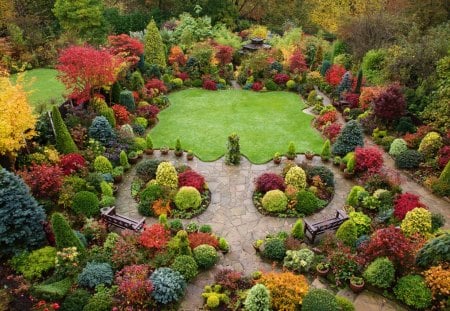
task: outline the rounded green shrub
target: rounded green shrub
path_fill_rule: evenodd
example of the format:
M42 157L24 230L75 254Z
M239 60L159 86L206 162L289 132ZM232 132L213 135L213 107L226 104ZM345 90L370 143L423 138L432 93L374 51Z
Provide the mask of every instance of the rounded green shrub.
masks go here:
M83 311L84 306L87 305L88 302L91 296L91 294L87 291L83 289L78 289L71 293L69 294L61 305L61 309L65 311Z
M296 85L295 81L291 80L290 80L286 82L286 86L289 90L293 90L296 86Z
M431 159L435 157L442 146L442 139L440 135L436 132L430 132L426 134L426 135L422 140L419 146L418 151L423 155L426 160Z
M416 309L425 309L431 305L432 295L431 291L426 285L425 281L423 277L418 275L408 275L399 279L398 283L394 288L394 293L399 300L403 302L407 305Z
M359 205L360 197L361 194L366 192L366 191L363 187L359 186L353 186L348 195L346 201L347 204L353 206L351 207L356 207Z
M216 263L218 259L218 255L214 247L204 244L196 247L193 251L193 253L195 260L200 268L207 269L211 267Z
M357 230L357 236L359 237L362 235L369 233L371 229L371 218L363 213L361 212L350 212L349 215L350 220L351 220L355 223Z
M396 138L392 143L389 150L389 154L394 157L396 157L400 154L408 149L406 142L406 141L401 138Z
M355 311L355 308L352 302L346 298L342 296L336 296L336 300L339 306L340 310L341 311Z
M450 262L450 252L448 251L450 248L450 233L445 233L430 240L421 248L417 254L416 259L416 264L419 266L424 268L444 262Z
M108 121L112 128L115 128L116 126L116 121L114 111L112 108L108 107L104 107L99 111L99 115L104 116Z
M291 233L293 237L300 240L304 238L304 230L303 219L299 218L295 223L292 229Z
M427 233L431 232L432 227L431 214L429 211L423 208L415 208L408 212L402 222L400 227L404 235L408 237L417 233L424 235Z
M187 282L188 282L196 277L198 273L198 266L195 260L192 256L184 255L179 255L181 256L177 256L171 266L171 267L174 271L178 271L184 278Z
M163 187L166 187L173 190L177 189L178 185L178 176L175 167L169 162L163 162L158 165L158 167L156 173L156 182Z
M385 289L385 288L389 288L395 279L395 270L394 265L387 257L384 257L375 259L372 263L371 262L363 274L364 279L370 284L377 287Z
M264 244L263 255L267 259L280 261L283 260L286 254L286 249L285 245L284 240L277 238L272 238L267 240Z
M56 249L50 246L46 246L29 253L23 253L19 255L14 256L11 263L15 270L23 275L26 279L31 280L42 277L44 273L48 272L55 267Z
M244 305L246 311L270 311L271 301L270 293L268 289L262 284L255 284L249 291L245 300Z
M106 157L102 156L97 156L94 161L94 167L95 171L104 174L111 174L113 170L113 167L111 163Z
M356 120L352 120L347 123L335 142L332 147L332 154L340 156L345 156L346 154L355 150L357 146L364 146L364 137L362 129L358 122Z
M280 190L272 190L267 192L264 196L262 200L262 205L265 210L269 212L282 212L286 210L288 201L286 195Z
M154 202L159 199L163 197L163 191L160 185L159 185L155 183L148 186L141 192L139 196L140 200L139 202L138 209L141 215L146 216L151 216L153 215L152 208Z
M305 171L301 168L297 166L295 166L290 168L285 177L285 182L286 186L291 185L298 189L299 190L304 189L306 186L306 176Z
M133 141L132 150L137 151L142 151L146 149L147 147L147 143L145 138L141 137L134 137Z
M315 212L326 204L326 202L317 198L312 192L304 190L300 190L297 195L297 202L296 207L295 207L298 212L303 214L305 215L309 215Z
M97 116L93 121L90 127L88 132L90 138L94 139L99 142L104 146L110 144L110 142L116 138L116 135L107 119L103 116Z
M135 105L135 101L132 92L128 90L124 90L120 92L119 103L124 106L126 107L129 112L134 112L136 108Z
M339 306L334 295L330 291L323 289L312 289L304 296L302 303L302 311L340 311Z
M302 272L307 271L310 269L315 256L313 251L307 248L297 250L286 250L286 256L284 257L283 266L296 271Z
M177 193L174 200L177 207L178 208L182 210L197 209L201 204L201 200L202 202L201 196L199 192L196 188L188 186L185 186L180 188L180 189Z
M319 176L320 177L322 182L326 184L326 186L330 187L334 187L335 184L334 179L334 175L333 173L328 167L324 166L315 166L307 168L306 173L309 179L311 179L315 176Z
M415 150L411 150L409 149L402 152L396 157L395 162L397 168L402 169L413 169L419 167L419 164L423 161L423 157L421 153Z
M155 270L150 277L152 283L154 288L151 294L152 298L158 303L163 304L167 304L179 301L184 295L186 287L186 282L182 275L178 272L171 269L172 268L163 267Z
M88 262L82 271L78 276L78 285L83 287L92 288L92 289L101 284L111 285L113 281L113 272L110 264L106 263L99 263L92 261L94 262Z
M76 193L73 199L73 203L72 207L74 211L78 214L84 215L89 218L98 214L100 210L99 207L99 201L97 197L94 193L87 191L81 191Z
M133 122L135 124L142 126L143 128L147 128L148 124L148 122L146 118L142 117L138 117L134 119Z
M357 227L355 223L351 220L347 220L340 226L336 232L336 238L341 241L346 245L352 247L354 247L357 239L358 237Z
M144 80L140 71L138 70L137 70L133 72L131 76L131 89L134 91L141 91L144 87Z

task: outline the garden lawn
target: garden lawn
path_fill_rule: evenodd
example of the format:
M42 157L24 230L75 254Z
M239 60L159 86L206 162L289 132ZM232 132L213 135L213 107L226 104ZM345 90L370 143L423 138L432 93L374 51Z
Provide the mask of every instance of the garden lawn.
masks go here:
M173 93L169 95L171 105L158 115L159 121L151 133L155 148L166 146L174 148L176 139L180 138L183 150L192 150L202 161L212 161L218 159L226 153L227 139L228 135L234 132L238 134L240 138L241 153L254 163L263 163L269 161L273 156L275 152L285 153L290 140L294 142L298 153L310 150L316 153L320 152L323 141L319 133L310 125L313 117L302 112L305 106L297 94L285 92L258 92L238 90L209 91L200 89L190 89Z
M63 95L65 88L63 84L56 78L57 74L57 71L53 69L32 69L34 70L27 71L23 73L23 79L22 83L24 86L25 91L30 92L28 96L29 103L34 107L38 104L44 103L48 104L53 98L59 106L64 100ZM11 79L14 83L17 79L17 74L11 76Z

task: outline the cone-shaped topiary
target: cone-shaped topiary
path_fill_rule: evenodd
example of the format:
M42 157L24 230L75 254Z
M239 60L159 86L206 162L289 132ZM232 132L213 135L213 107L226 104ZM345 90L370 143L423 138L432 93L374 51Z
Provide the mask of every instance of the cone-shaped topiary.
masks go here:
M352 120L347 123L335 142L332 147L332 154L340 156L344 156L348 153L355 150L357 146L364 146L364 139L363 132L360 126L356 120Z
M226 164L231 165L238 165L240 162L241 155L240 150L239 137L235 132L228 137L228 143L227 147L228 151L226 155Z
M148 133L146 137L146 145L147 149L151 149L149 150L153 149L153 143L150 133Z
M8 256L26 250L36 249L45 243L45 235L43 225L45 218L45 213L38 203L31 195L29 189L25 184L22 179L4 169L0 169L0 257Z
M52 119L56 134L56 147L59 152L66 154L79 152L62 118L58 107L54 106L52 109Z
M122 150L119 155L119 159L120 165L121 166L125 169L129 169L130 167L130 165L128 161L128 157L125 151L123 150Z
M449 161L444 168L444 169L441 173L439 179L439 181L449 186L450 186L450 161Z
M245 300L244 305L246 311L269 311L272 309L270 308L271 302L270 293L268 289L262 284L255 284L249 291Z
M53 232L55 236L56 245L58 249L61 249L71 247L75 247L79 250L83 250L84 247L79 239L74 232L65 218L61 213L54 213L52 216L51 221Z
M152 19L147 26L146 30L146 34L144 40L145 44L145 48L144 53L146 62L151 63L149 64L154 64L165 69L166 65L165 46L163 42L159 31L154 20Z
M113 103L119 103L120 99L120 93L122 90L122 88L119 82L116 81L112 86L111 91L111 97Z
M331 156L330 144L330 140L328 139L327 139L324 144L322 148L321 155L322 159L325 160L329 160Z
M105 117L108 121L110 123L111 127L115 128L116 124L116 122L115 115L113 109L109 107L104 107L106 108L102 108L99 112L100 115Z
M136 72L135 70L131 76L131 90L136 91L141 91L144 87L144 80L141 73L137 70Z
M354 92L358 94L360 93L362 84L363 76L363 70L361 69L359 69L357 77L357 82Z
M294 238L299 239L303 239L304 237L304 228L303 221L300 217L295 223L292 229L291 233Z
M346 92L350 90L352 83L352 79L351 72L349 71L347 71L342 77L341 81L337 89L337 93L340 94L344 92Z
M357 239L358 237L357 232L357 228L355 224L352 220L347 220L339 227L336 233L336 238L341 241L346 245L352 247L354 247Z
M107 119L103 116L97 116L93 121L89 129L89 137L94 139L98 141L103 145L105 146L111 143L111 141L115 139L116 135Z
M124 90L120 92L120 96L119 101L120 105L126 107L129 112L134 112L136 108L135 105L135 101L132 92L128 90Z

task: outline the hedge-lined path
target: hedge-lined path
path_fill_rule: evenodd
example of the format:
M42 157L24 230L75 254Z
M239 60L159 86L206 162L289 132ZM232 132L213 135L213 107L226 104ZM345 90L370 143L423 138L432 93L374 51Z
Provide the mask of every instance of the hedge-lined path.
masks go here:
M289 231L296 219L283 219L264 216L257 211L252 202L252 196L254 188L254 179L264 172L268 171L280 173L282 166L270 162L256 166L243 157L240 166L227 166L222 158L214 162L203 162L196 159L187 162L184 157L180 159L171 155L165 156L160 156L159 151L155 151L155 157L160 159L169 160L176 164L187 164L204 176L212 194L211 204L204 213L190 220L183 220L184 225L192 221L199 223L211 225L215 233L226 238L230 245L231 251L222 258L217 267L206 272L199 274L194 283L189 285L186 296L182 304L181 310L191 311L198 310L204 302L201 296L204 286L213 282L214 275L219 267L230 267L248 274L257 270L271 270L270 263L263 262L256 253L252 245L253 241L264 238L268 234L282 230ZM309 220L316 221L334 217L336 209L343 207L347 195L352 185L350 181L343 179L340 173L330 164L326 164L334 171L336 183L335 194L331 203L322 211L307 218ZM130 195L131 184L135 174L134 167L124 177L116 197L117 212L137 219L141 217L137 210L137 204ZM317 165L323 164L319 157L315 157L310 163ZM299 163L306 161L303 155L299 155L295 161ZM158 220L152 218L147 218L146 223L151 224Z
M443 228L450 229L450 202L431 193L428 189L417 183L409 176L396 168L394 159L378 145L376 145L370 137L366 136L364 140L365 146L372 147L376 147L382 151L383 155L384 166L396 174L401 181L401 187L403 191L415 194L419 196L421 201L426 205L431 212L442 214L445 218L446 222ZM331 105L331 101L328 96L316 89L317 93L322 96L324 105ZM339 122L345 126L345 122L341 114L338 114Z

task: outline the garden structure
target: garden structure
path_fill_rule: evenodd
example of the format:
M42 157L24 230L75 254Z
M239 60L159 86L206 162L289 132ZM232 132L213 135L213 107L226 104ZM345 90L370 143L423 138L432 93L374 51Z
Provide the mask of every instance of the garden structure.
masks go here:
M331 1L202 1L202 6L179 0L163 1L0 1L0 249L0 310L50 311L173 310L311 311L368 310L445 310L449 309L450 248L450 185L449 36L448 9L442 0L389 2L356 0L351 3Z

